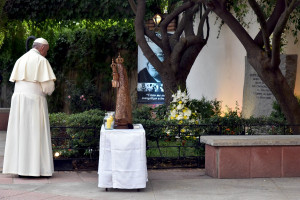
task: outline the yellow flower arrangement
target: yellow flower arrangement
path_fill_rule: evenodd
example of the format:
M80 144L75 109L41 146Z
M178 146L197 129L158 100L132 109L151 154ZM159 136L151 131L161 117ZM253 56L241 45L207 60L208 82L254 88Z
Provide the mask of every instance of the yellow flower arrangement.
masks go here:
M172 95L173 99L171 103L170 104L170 111L168 116L168 120L179 120L177 121L185 120L196 119L198 116L195 111L193 113L192 111L189 107L190 101L189 103L189 98L185 89L183 92L179 89L176 93Z
M190 101L186 90L181 92L180 88L176 93L172 95L172 100L170 103L169 110L170 110L168 114L167 113L167 118L169 121L173 121L180 125L184 125L179 129L181 130L177 130L176 128L172 127L167 128L166 132L168 136L174 135L172 136L178 137L178 131L181 133L183 138L191 140L194 140L194 137L188 135L193 135L193 134L189 128L184 126L185 125L190 124L199 124L200 115L196 112L198 111L192 109L190 105L191 105L191 101Z

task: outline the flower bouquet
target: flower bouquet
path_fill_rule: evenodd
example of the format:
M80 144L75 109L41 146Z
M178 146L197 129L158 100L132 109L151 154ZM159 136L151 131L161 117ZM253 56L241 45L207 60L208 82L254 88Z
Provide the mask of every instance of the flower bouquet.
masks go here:
M169 108L169 112L167 114L167 120L171 121L179 125L174 126L168 126L168 127L165 131L165 132L169 138L170 137L181 138L183 142L183 146L185 144L186 140L193 140L198 139L193 135L195 135L192 130L191 126L197 124L199 124L200 116L200 114L196 112L198 111L192 109L191 103L186 90L182 92L180 88L178 91L172 95L173 100L170 104Z

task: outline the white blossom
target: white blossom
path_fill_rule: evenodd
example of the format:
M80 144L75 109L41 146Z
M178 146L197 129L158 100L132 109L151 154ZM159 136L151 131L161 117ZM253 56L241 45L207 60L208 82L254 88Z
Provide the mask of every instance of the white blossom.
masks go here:
M177 120L181 120L185 117L181 114L180 114L176 117Z
M188 109L185 111L185 115L189 117L190 117L192 113L190 109Z
M171 117L175 117L176 115L176 111L177 110L173 109L170 114L171 114Z
M184 105L182 104L178 104L177 109L179 110L183 109Z
M177 92L177 97L180 98L181 96L181 92L180 88Z

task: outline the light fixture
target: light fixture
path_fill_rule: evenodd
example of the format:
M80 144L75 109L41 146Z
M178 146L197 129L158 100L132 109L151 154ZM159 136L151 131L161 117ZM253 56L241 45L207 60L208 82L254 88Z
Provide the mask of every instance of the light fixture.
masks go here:
M153 18L154 23L156 27L159 26L160 22L161 22L162 18L159 14L156 14Z
M55 152L54 157L56 157L56 158L60 156L60 153L59 152Z

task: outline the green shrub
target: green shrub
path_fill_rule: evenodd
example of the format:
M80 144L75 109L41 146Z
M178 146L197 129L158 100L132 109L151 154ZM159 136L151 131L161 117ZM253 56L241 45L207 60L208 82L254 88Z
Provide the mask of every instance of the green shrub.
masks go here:
M60 113L53 113L49 114L49 119L51 127L52 126L66 126L67 122L67 120L69 116L68 114L59 112Z
M93 109L91 110L85 111L80 113L70 114L67 120L67 126L74 127L95 127L100 129L103 122L104 114L105 116L105 111L104 111L97 109Z
M133 119L138 120L152 120L152 113L153 109L151 107L144 105L144 106L137 108L134 110L133 109L132 115Z
M272 109L273 107L273 110L270 116L272 119L276 119L282 121L284 123L286 123L286 119L282 111L281 110L279 103L276 101L274 101L273 104ZM297 97L297 99L300 106L300 97Z
M59 152L62 157L90 157L91 155L96 153L95 150L99 142L100 130L103 120L105 113L104 111L98 109L95 109L69 115L64 113L54 113L49 115L50 123L52 127L54 126L75 127L73 128L52 128L51 132L53 140L53 152ZM55 139L60 137L66 139Z
M75 84L70 81L66 81L67 87L65 91L66 95L65 99L68 104L70 105L70 109L73 113L84 112L82 111L93 109L100 108L100 104L101 100L100 96L97 92L97 89L95 85L90 82L92 81L85 80L82 85L83 86L79 87Z
M219 116L221 113L221 101L213 100L208 100L204 98L203 96L201 100L192 99L190 102L190 106L189 107L193 110L197 111L197 113L199 113L202 119L209 118L215 116Z
M129 72L135 69L137 60L131 56L137 52L137 46L134 40L135 36L133 19L125 19L116 21L111 19L107 20L75 20L59 21L52 19L48 19L40 24L30 20L9 20L5 25L5 30L0 33L0 72L3 77L3 84L12 85L8 80L16 60L25 53L25 46L26 38L31 35L46 38L50 45L50 47L47 58L49 61L56 76L55 91L51 96L47 97L48 103L48 108L50 112L61 112L67 109L71 112L81 112L88 109L95 108L103 108L109 110L112 108L111 77L111 70L110 66L112 58L116 57L117 52L121 52L124 61L124 65ZM72 102L67 102L69 94L72 98ZM10 102L11 95L8 95L6 102ZM83 94L85 99L79 99ZM67 81L72 82L70 87Z
M50 125L53 126L77 127L93 127L100 128L102 124L105 113L106 112L99 109L92 109L90 110L79 113L72 114L60 113L50 113L49 115Z
M154 108L153 111L154 111L156 115L156 119L159 120L164 120L166 116L168 109L168 108L165 104L161 104L163 105L160 105Z

